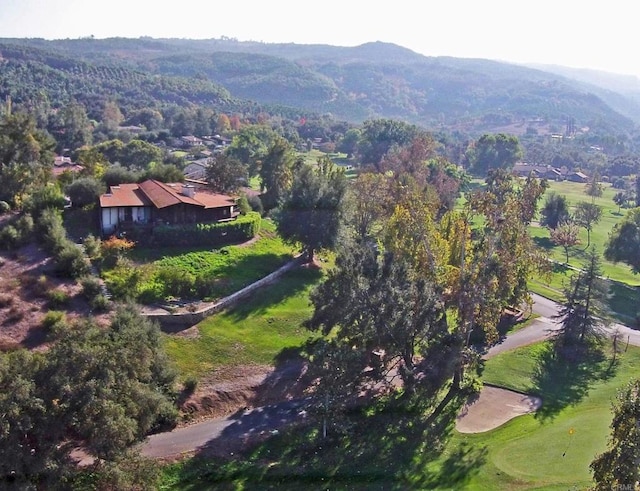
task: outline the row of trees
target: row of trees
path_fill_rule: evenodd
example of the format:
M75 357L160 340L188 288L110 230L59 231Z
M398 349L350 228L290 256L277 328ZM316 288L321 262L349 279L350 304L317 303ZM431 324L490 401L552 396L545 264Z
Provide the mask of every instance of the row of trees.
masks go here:
M527 228L537 211L537 205L547 186L533 177L521 183L502 170L490 171L483 189L470 193L462 211L452 207L459 188L441 185L446 163L436 158L433 142L423 136L404 147L387 151L377 170L362 173L343 189L343 179L327 160L316 167L294 165L292 185L284 194L274 215L284 238L306 245L310 257L313 250L339 243L336 267L310 297L315 310L306 327L323 335L309 353L311 374L316 377L314 413L321 419L321 435L347 431L344 417L347 409L357 403L355 393L374 397L383 392L399 403L418 405L433 420L450 404L474 390L474 370L478 364L471 346L471 333L479 329L486 344L496 341L496 323L505 307L527 301L527 280L532 271L545 272L546 260L527 235ZM555 355L572 364L584 358L586 352L601 348L606 320L608 288L602 278L599 253L592 247L583 268L577 271L565 289L565 300L557 316L561 327L553 341ZM598 488L637 482L636 432L627 429L639 419L637 383L622 391L614 409L610 449L595 458L591 465ZM570 215L564 197L551 194L542 210L543 221L556 233L566 227L579 225L588 230L601 217L600 207L584 201ZM319 241L313 233L322 229L331 240ZM323 188L337 191L324 196L319 190ZM343 215L342 227L336 227Z

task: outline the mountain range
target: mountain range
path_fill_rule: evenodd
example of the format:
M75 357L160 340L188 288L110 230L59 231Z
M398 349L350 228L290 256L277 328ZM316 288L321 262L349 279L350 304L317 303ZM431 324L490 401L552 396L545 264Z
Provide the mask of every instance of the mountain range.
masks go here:
M77 39L52 40L0 38L0 97L10 96L16 103L28 104L45 97L53 103L73 98L96 104L105 99L116 99L126 112L128 105L202 104L229 111L259 110L288 112L292 114L318 113L356 124L374 118L398 119L433 130L459 131L473 135L484 132L537 133L562 133L585 130L602 134L632 133L640 121L640 80L634 77L548 65L526 66L481 59L424 56L394 44L374 42L354 47L246 42L226 38L202 40L141 38Z

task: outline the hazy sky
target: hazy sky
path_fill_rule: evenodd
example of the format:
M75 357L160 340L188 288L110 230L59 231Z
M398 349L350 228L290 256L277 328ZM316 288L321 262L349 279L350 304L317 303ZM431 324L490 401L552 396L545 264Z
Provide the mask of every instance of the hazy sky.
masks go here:
M179 0L175 1L125 0L0 0L0 37L76 38L93 35L97 38L114 37L174 37L200 39L225 36L244 41L311 43L351 46L374 41L391 42L429 56L444 55L526 63L544 63L640 75L640 25L633 2L617 0L590 2L583 0L440 0L434 1L406 0L382 1L328 0L305 2L286 0Z

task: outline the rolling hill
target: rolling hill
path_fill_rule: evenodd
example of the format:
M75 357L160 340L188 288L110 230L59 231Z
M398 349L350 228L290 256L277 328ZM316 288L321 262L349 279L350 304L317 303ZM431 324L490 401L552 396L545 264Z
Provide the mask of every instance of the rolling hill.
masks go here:
M640 117L638 93L613 85L616 76L609 74L609 83L578 77L575 73L542 67L529 67L487 60L444 57L427 57L393 44L374 42L355 47L244 42L226 38L205 40L133 38L45 40L44 39L0 39L0 98L10 94L13 100L23 102L47 95L51 99L102 97L138 100L137 104L200 104L232 111L250 108L289 108L293 113L306 112L329 114L338 119L354 123L374 118L398 119L430 129L460 131L470 134L506 130L515 134L534 130L539 133L564 132L567 127L612 134L633 132Z

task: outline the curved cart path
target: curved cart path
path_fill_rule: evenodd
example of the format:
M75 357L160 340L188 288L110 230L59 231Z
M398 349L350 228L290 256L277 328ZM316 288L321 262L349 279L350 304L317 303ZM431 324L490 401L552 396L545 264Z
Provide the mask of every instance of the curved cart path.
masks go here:
M456 422L456 429L463 433L477 433L491 430L520 415L536 411L543 402L537 397L523 394L505 389L485 385L476 399L464 406ZM558 304L544 297L532 294L534 301L533 312L539 316L527 327L506 336L504 340L487 351L483 358L488 359L500 353L541 341L550 337L561 327L553 318L558 312ZM640 332L620 324L612 324L604 329L610 336L617 329L621 336L621 342L640 347Z

